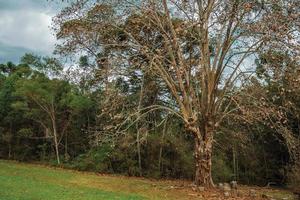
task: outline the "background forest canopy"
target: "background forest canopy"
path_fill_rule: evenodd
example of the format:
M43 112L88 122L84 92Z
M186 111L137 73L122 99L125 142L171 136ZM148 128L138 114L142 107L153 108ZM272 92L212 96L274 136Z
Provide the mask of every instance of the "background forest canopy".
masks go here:
M300 75L299 48L300 2L296 0L183 0L99 1L80 0L72 1L53 18L53 26L58 42L52 58L25 53L18 64L9 62L0 64L0 158L27 161L37 161L82 170L159 178L178 178L194 180L196 185L213 186L213 182L222 182L236 180L241 183L264 185L271 182L281 185L296 186L300 184Z

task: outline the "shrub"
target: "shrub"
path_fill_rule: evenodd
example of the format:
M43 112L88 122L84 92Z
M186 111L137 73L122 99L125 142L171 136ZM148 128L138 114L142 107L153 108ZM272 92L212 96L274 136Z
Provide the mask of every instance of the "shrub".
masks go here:
M109 157L112 151L112 148L108 145L103 145L96 148L91 149L91 150L84 154L82 154L76 157L72 162L71 167L79 170L86 171L105 172L111 171L110 170L109 161Z
M225 161L224 158L224 156L218 155L214 156L213 155L212 164L212 172L213 178L215 182L228 182L232 181L232 177L233 175L232 170Z

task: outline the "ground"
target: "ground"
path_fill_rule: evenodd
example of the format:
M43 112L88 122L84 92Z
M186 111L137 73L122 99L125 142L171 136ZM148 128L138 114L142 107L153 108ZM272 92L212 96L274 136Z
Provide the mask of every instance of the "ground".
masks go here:
M40 165L27 164L9 161L0 160L0 200L103 200L115 200L113 199L126 200L153 199L172 199L181 200L189 199L193 200L210 199L225 199L222 191L218 190L213 190L201 192L192 187L191 182L185 181L172 181L168 180L161 181L113 175L104 175L100 174L79 172L75 171L48 167ZM252 187L240 186L238 190L238 195L234 197L227 197L227 199L254 199L248 195L250 190L255 190L256 199L262 199L262 194L271 195L275 199L284 199L282 198L293 199L292 194L286 190L280 190Z

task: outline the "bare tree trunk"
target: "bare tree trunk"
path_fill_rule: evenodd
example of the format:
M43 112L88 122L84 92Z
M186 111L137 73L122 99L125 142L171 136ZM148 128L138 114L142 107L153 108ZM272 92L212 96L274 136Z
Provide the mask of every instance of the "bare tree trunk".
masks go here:
M237 155L236 166L236 171L237 169L236 174L237 172L236 177L236 181L239 181L239 161L238 163L239 160Z
M57 134L56 129L54 129L54 139L55 149L56 155L57 163L60 164L59 151L58 147L59 143L58 145Z
M214 183L213 183L211 170L212 168L212 164L211 160L212 156L212 145L213 137L212 133L207 132L200 135L200 130L195 136L195 148L194 152L196 168L195 169L195 184L199 186L209 187L214 187Z
M55 150L57 162L59 165L60 163L59 150L58 145L59 145L58 141L57 130L56 125L55 116L52 116L51 120L52 118L53 133L54 140Z
M65 146L64 151L65 149L64 156L66 161L70 160L69 159L68 148L68 136L66 135L68 135L66 131L65 136Z
M11 159L11 142L9 142L8 145L8 159Z
M234 181L238 180L237 179L236 177L237 177L236 173L237 175L236 170L236 151L235 146L234 144L232 149L233 159L233 167Z
M140 127L139 129L137 124L137 139L136 137L137 142L137 146L138 160L139 171L139 175L142 176L142 172L141 157L141 150L140 145L141 147L140 142Z
M163 143L166 132L168 117L169 116L167 116L164 123L162 136L161 139L160 149L159 154L159 158L158 162L159 172L161 173L162 154L163 148Z
M137 147L138 160L139 170L139 175L142 176L142 169L141 152L140 136L140 132L139 121L141 116L141 112L142 102L144 94L144 75L142 78L141 89L139 98L138 107L138 112L137 110L138 116L137 114L138 122L136 123L137 133L136 137Z

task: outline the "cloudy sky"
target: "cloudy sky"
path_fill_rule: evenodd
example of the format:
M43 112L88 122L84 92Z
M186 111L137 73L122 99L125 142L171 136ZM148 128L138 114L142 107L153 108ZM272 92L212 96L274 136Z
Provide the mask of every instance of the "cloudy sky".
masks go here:
M54 49L54 45L56 41L52 31L50 29L52 18L59 10L59 5L50 1L44 0L0 0L0 63L9 61L18 62L23 53L30 52L41 55L50 55Z

